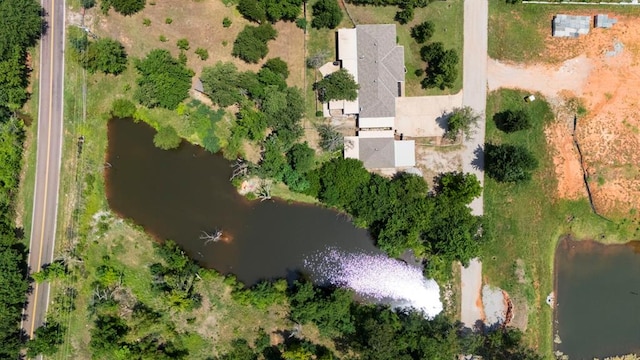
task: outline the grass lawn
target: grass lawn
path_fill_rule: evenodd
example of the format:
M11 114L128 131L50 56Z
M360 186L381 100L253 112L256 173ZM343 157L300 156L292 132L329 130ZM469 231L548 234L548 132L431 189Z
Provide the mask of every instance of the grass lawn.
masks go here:
M454 94L460 91L462 87L463 24L463 0L453 0L449 1L439 1L431 3L426 7L415 9L414 20L405 25L396 24L397 34L399 44L405 47L405 65L407 69L405 89L408 96ZM420 49L423 45L416 43L410 35L411 27L424 21L432 21L435 26L435 32L430 42L442 42L447 49L452 48L456 50L460 58L458 69L459 75L453 87L443 91L437 88L431 89L422 89L420 83L423 77L417 77L414 71L425 67L425 63L420 59ZM347 4L350 13L357 24L378 24L395 23L394 17L399 8L391 6L356 6L352 4Z
M484 189L485 211L492 239L482 249L483 268L485 280L506 290L514 298L525 298L528 305L528 319L527 340L530 346L537 349L545 358L552 358L552 310L545 302L547 296L553 289L553 258L556 245L560 235L569 234L579 239L604 239L609 242L622 242L630 239L632 230L626 222L609 222L598 217L592 213L587 200L569 201L556 198L556 180L551 154L544 135L544 126L554 120L554 115L540 94L534 103L524 103L525 92L510 90L500 90L489 94L487 102L486 142L519 144L525 146L538 158L540 165L530 182L522 184L501 184L486 176ZM491 119L496 112L524 107L532 114L533 125L531 129L510 134L499 131ZM518 279L516 272L518 259L524 260L525 279Z
M578 54L565 53L563 57L559 54L548 54L545 41L551 37L553 15L560 13L579 15L589 15L597 11L610 14L639 15L640 9L635 6L605 6L569 5L519 4L511 5L503 1L489 1L488 53L490 57L494 59L524 63L548 62L553 63L563 61Z

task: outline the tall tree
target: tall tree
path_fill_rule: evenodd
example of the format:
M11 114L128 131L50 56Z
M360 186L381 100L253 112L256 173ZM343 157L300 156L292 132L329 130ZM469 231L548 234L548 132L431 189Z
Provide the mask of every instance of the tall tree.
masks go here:
M28 73L25 64L25 57L22 48L16 45L9 57L5 60L0 62L0 106L5 106L11 110L14 111L22 107L28 96L26 89L28 84Z
M314 88L318 93L319 100L323 102L328 102L332 100L355 100L357 97L357 91L359 87L354 78L346 69L341 69L327 76L314 84Z
M337 0L317 0L312 7L312 12L313 16L311 26L317 29L326 28L333 29L337 27L342 20L343 16L342 10L338 4Z
M458 75L457 65L459 61L459 57L457 53L454 49L445 50L442 42L436 42L423 46L420 51L421 59L427 63L426 76L421 83L424 88L429 88L438 87L443 90L448 87L452 87Z
M529 150L522 146L505 144L497 145L488 142L485 146L485 169L488 176L500 182L522 182L530 179L532 171L538 167L538 161Z
M160 106L171 110L176 108L178 104L188 97L188 92L191 87L191 79L194 73L187 68L170 54L167 50L155 49L150 52L144 59L135 61L135 65L140 75L137 81L138 87L134 95L137 100L142 104L148 107L153 107Z
M58 323L46 323L35 330L35 338L30 340L27 344L27 355L32 358L34 358L40 354L50 356L56 353L59 347L64 341L64 335L66 331L65 327Z
M44 22L42 16L43 10L38 0L4 0L0 2L0 43L0 60L9 58L14 50L15 45L23 49L35 45L41 34Z
M146 0L108 0L111 4L113 6L114 10L123 15L127 16L132 15L142 10L145 6Z
M327 204L332 206L345 207L355 202L357 195L357 189L369 182L370 174L364 167L360 160L339 158L324 163L320 170L321 190L319 196L322 201Z
M239 88L239 73L235 64L228 62L224 62L219 61L212 67L207 67L203 69L200 79L201 79L205 93L210 97L213 103L222 107L226 107L237 103L241 101L243 97Z
M435 24L430 21L425 21L411 28L411 36L415 39L417 43L421 44L429 40L433 35L435 31Z
M464 134L467 138L472 134L476 126L480 116L474 112L472 108L468 106L454 108L447 118L447 130L445 134L445 137L453 141L457 139L460 134Z
M257 26L246 25L244 29L238 34L233 46L232 55L239 58L248 63L256 63L268 54L268 41L276 38L277 32L270 24L266 23L256 27Z
M127 68L127 55L123 45L118 41L108 38L101 38L93 42L90 42L85 56L83 60L83 65L89 72L94 73L98 71L108 74L119 74Z

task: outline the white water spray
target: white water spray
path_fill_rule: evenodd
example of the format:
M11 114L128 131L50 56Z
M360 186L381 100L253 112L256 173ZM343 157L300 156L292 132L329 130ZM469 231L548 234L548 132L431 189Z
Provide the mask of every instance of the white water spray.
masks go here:
M319 282L328 282L336 286L352 288L359 295L372 298L377 301L387 303L396 308L412 307L423 312L426 318L432 319L444 309L440 298L440 290L438 285L434 280L424 278L420 269L394 259L381 255L355 254L342 252L334 249L330 249L306 260L304 265L311 270Z

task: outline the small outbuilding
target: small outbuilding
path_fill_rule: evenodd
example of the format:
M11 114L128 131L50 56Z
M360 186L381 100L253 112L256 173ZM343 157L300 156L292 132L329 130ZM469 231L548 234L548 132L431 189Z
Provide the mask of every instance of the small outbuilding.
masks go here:
M553 24L552 35L555 37L569 37L576 38L581 35L585 35L589 33L591 26L591 20L590 16L576 16L572 15L558 14L553 18Z
M617 24L617 19L613 18L609 18L608 15L604 14L599 14L595 16L594 21L594 26L597 28L611 28L616 22Z

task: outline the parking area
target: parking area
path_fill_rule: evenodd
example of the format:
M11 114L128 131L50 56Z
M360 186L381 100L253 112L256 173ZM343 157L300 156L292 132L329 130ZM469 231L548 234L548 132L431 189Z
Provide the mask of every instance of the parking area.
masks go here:
M443 115L452 110L453 108L462 106L462 91L454 95L434 96L406 97L400 97L396 98L396 127L398 134L402 134L409 137L441 137L444 133L446 129L446 119Z

